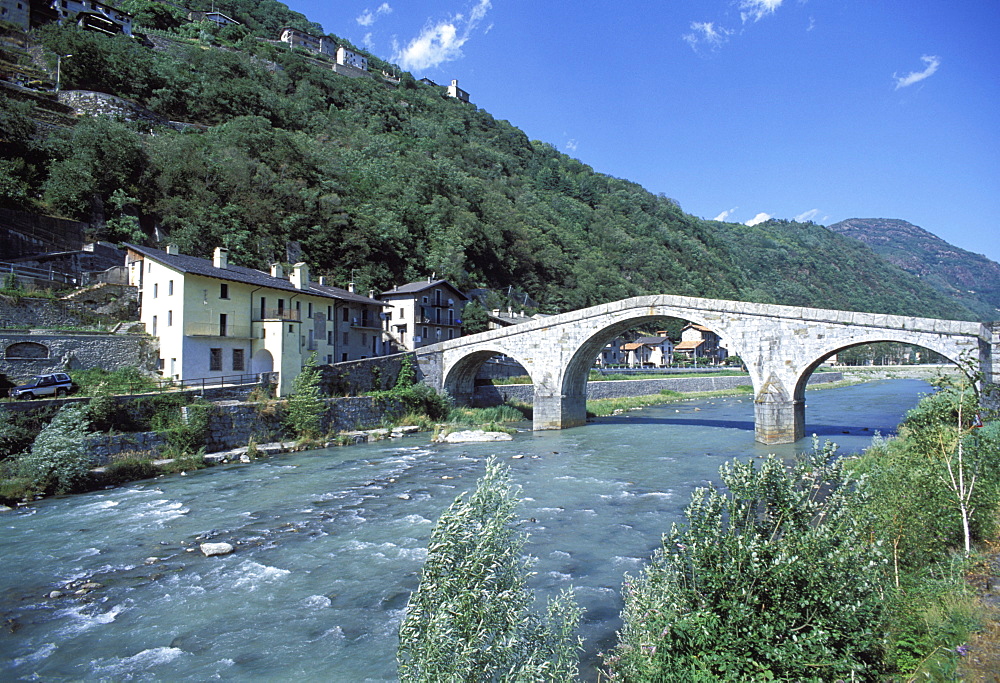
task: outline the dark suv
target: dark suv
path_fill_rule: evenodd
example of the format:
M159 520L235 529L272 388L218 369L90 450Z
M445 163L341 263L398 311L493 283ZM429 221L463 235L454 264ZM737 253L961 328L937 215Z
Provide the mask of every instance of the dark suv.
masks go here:
M30 399L48 396L53 396L57 397L69 394L77 388L67 373L55 373L34 376L29 382L11 389L10 396L19 399Z

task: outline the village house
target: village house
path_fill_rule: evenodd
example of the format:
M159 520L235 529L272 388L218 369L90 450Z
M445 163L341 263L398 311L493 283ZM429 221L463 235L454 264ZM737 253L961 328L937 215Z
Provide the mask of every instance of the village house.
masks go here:
M676 355L685 357L690 359L705 358L713 362L718 363L726 359L728 352L722 345L719 335L707 327L689 322L682 330L680 342L673 348Z
M337 44L331 39L325 36L315 36L306 32L290 27L286 27L281 30L279 40L293 47L297 47L334 57L337 51Z
M595 359L595 364L601 367L620 366L626 364L626 354L623 348L626 342L623 337L616 337L602 349L600 355Z
M75 23L82 28L112 35L117 34L132 35L132 16L112 5L94 0L0 0L0 18L22 26L26 30L49 23Z
M449 97L456 98L463 102L468 103L470 102L470 98L469 93L458 87L458 79L452 79L450 84L447 88L447 93Z
M673 344L667 337L665 332L658 332L659 336L645 336L637 338L634 342L626 343L622 348L626 364L631 367L668 367L673 361Z
M159 368L163 376L178 380L219 377L233 374L278 372L278 395L286 395L306 362L314 352L318 363L329 363L383 355L386 351L381 329L382 302L350 291L311 281L307 264L295 263L287 277L281 264L274 264L269 273L228 263L228 250L216 247L212 260L180 254L175 246L168 246L166 251L126 244L129 283L139 289L140 320L160 344Z
M386 313L385 329L400 347L409 350L461 336L461 312L469 298L445 280L430 277L425 281L412 282L384 292L380 296L381 300L391 307Z
M212 11L208 12L200 11L193 11L188 13L188 19L193 22L210 21L220 26L233 25L241 25L240 22L220 12Z

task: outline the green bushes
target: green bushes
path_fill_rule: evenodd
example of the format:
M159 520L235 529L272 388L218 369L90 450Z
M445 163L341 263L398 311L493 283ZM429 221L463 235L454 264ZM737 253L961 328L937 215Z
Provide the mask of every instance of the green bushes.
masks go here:
M79 396L94 396L114 394L125 394L155 391L161 386L156 380L141 373L136 367L126 367L112 371L108 371L101 368L94 368L83 370L73 370L69 373L73 381L79 388Z
M303 369L293 382L291 393L288 399L283 421L287 428L299 439L314 439L320 436L322 425L322 417L325 407L319 388L320 374L315 365L315 354L313 354Z
M430 387L416 382L416 373L411 356L407 355L402 358L400 371L393 389L382 391L369 392L368 395L378 400L395 399L402 401L405 412L413 414L423 414L435 421L443 420L451 413L452 405L448 395L439 394Z
M459 495L434 526L418 589L411 595L399 633L399 678L406 681L567 681L576 676L579 640L573 636L581 612L567 593L550 602L545 619L530 610L535 597L526 585L531 561L522 554L527 534L514 528L517 499L508 470L492 458L472 495Z
M83 441L87 433L88 420L84 406L70 405L62 408L52 421L39 434L28 453L18 459L19 474L29 480L36 490L46 492L65 493L71 491L85 480L90 470L91 458Z
M696 490L686 511L687 526L674 526L648 566L636 577L625 578L623 624L617 648L607 659L614 680L637 681L790 680L875 679L883 669L881 626L884 621L885 557L880 548L867 540L868 527L858 513L865 494L834 459L829 445L787 469L774 455L759 463L726 463L719 472L727 491L714 488Z

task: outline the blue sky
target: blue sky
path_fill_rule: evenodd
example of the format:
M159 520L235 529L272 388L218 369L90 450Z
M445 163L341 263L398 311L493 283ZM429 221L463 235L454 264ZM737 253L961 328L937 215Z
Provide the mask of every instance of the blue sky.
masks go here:
M445 85L456 78L476 105L603 173L628 179L677 200L685 211L706 218L748 223L769 216L828 224L852 217L898 218L912 222L956 245L1000 261L1000 0L935 1L843 0L681 0L552 2L515 0L293 0L287 4L332 32L407 70Z

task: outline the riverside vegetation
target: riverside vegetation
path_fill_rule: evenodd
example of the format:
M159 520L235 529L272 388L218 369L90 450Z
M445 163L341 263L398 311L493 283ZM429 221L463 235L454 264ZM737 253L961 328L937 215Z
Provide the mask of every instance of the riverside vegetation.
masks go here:
M696 490L686 511L686 524L673 526L644 570L625 579L623 621L618 644L603 657L609 681L720 681L952 680L975 672L966 661L969 639L993 617L978 601L968 579L988 563L973 547L996 537L1000 502L1000 422L991 420L976 428L976 398L970 388L942 380L938 389L908 412L895 439L877 438L861 456L840 459L829 442L788 467L773 455L761 461L729 462L720 469L721 486ZM471 498L460 496L435 527L419 589L413 595L400 631L400 673L402 680L566 680L572 675L566 658L579 643L572 632L572 596L562 595L550 617L540 656L523 643L524 629L542 629L542 617L525 612L523 540L517 535L509 475L491 462ZM502 581L517 596L505 604L481 599ZM457 559L469 574L447 571ZM546 667L522 668L522 662L550 662ZM958 487L956 476L975 486Z

